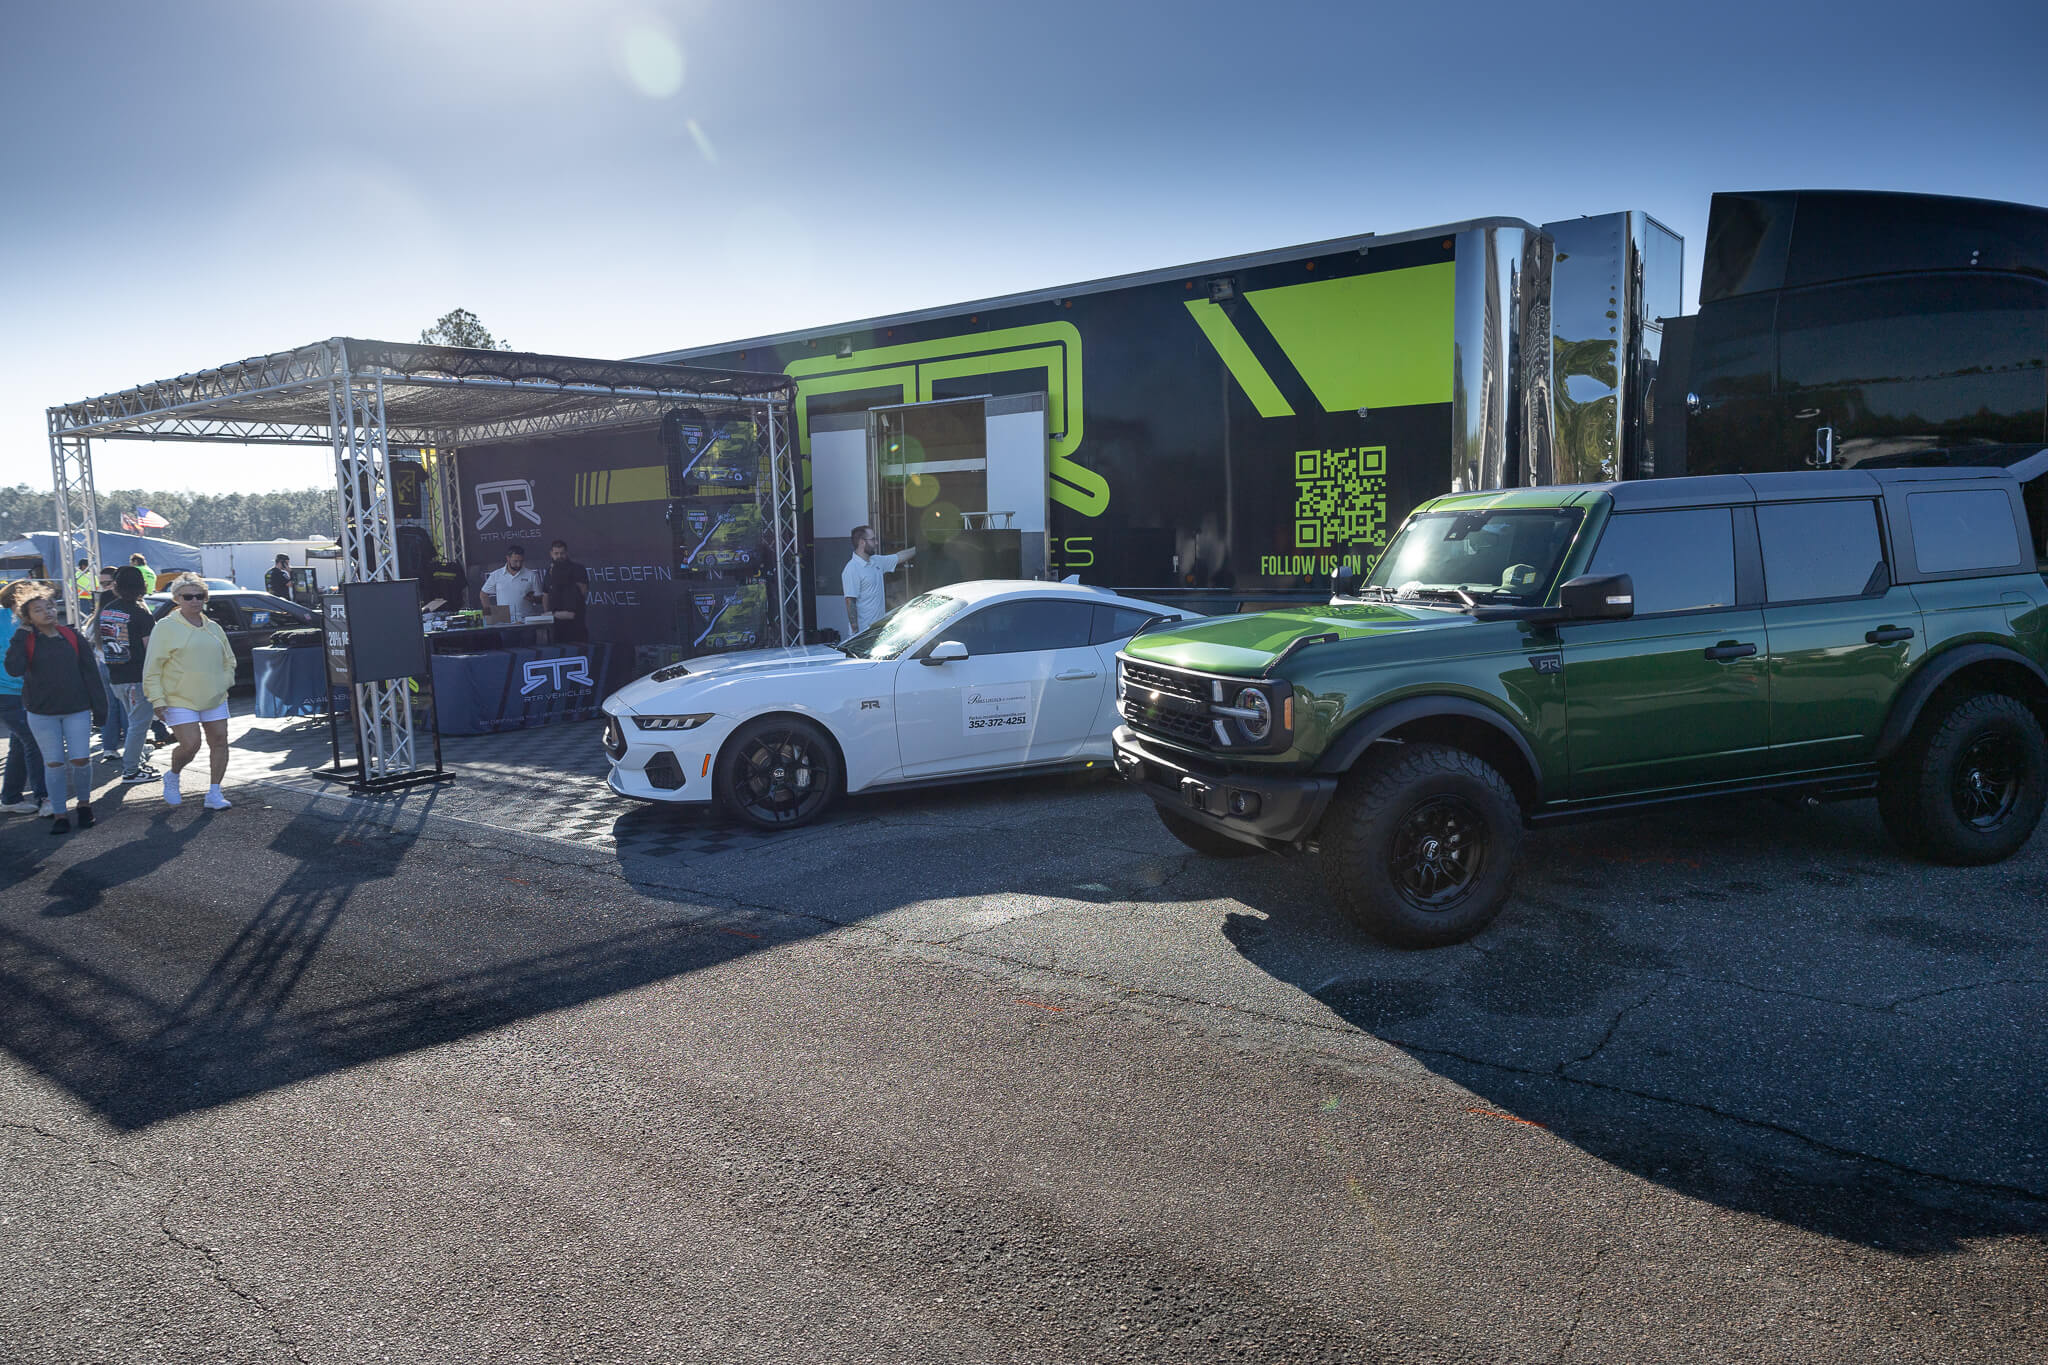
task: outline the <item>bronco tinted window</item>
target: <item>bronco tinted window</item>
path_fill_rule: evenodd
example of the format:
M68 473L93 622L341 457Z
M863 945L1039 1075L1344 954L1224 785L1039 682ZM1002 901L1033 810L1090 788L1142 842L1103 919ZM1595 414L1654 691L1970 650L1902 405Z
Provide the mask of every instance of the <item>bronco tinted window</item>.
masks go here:
M2010 497L2001 490L1959 490L1912 494L1906 499L1918 570L1927 573L2006 568L2016 566L2022 557Z
M1636 615L1733 605L1736 600L1734 544L1730 509L1716 508L1633 513L1615 516L1608 522L1588 573L1598 575L1627 573L1633 579Z
M1767 600L1772 603L1855 596L1882 591L1888 584L1874 502L1858 500L1757 506L1756 513L1766 576Z

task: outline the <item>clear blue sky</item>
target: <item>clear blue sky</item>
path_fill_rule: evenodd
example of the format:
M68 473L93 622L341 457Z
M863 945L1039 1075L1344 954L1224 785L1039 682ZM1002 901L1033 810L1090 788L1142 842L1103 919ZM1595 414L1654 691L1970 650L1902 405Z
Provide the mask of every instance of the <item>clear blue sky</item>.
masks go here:
M1687 237L1690 301L1712 191L1813 186L1904 189L2048 203L2048 4L2034 3L1510 4L929 3L372 0L321 5L80 3L10 6L0 76L0 482L48 483L45 406L335 334L409 339L446 309L465 305L520 348L614 356L706 343L1358 232L1404 230L1493 213L1532 221L1641 207ZM122 443L98 446L101 486L153 484L217 491L308 485L331 477L320 456Z

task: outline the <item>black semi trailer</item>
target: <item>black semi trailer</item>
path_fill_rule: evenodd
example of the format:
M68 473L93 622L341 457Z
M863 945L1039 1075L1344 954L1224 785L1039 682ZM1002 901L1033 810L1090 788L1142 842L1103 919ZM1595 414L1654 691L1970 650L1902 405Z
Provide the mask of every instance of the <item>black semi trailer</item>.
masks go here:
M1791 192L1714 198L1699 316L1681 319L1682 240L1644 213L1629 212L1543 224L1496 217L1386 236L1361 236L825 328L667 353L649 359L788 373L798 380L798 441L806 463L806 546L814 624L844 628L838 573L857 523L921 550L902 592L980 576L1067 576L1150 595L1191 594L1239 603L1322 592L1335 566L1365 567L1414 504L1447 490L1920 458L1933 450L1998 444L2014 455L2048 440L2048 210L1910 195Z

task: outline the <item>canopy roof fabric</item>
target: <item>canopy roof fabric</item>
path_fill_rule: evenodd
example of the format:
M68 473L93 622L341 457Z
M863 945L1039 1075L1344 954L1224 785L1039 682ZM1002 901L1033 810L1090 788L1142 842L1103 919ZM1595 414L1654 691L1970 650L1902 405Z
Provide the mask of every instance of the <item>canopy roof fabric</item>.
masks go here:
M253 443L329 444L337 418L330 404L337 380L361 389L381 387L386 437L390 444L469 447L557 432L656 421L670 407L791 401L795 382L785 375L334 337L289 351L254 358L49 409L51 435L95 438L214 440Z
M131 554L141 552L153 570L198 570L202 567L201 551L192 545L156 537L143 537L101 530L97 535L102 563L111 566L125 564ZM33 555L42 558L52 573L59 573L58 565L64 566L60 575L68 581L74 559L87 554L83 532L75 531L70 535L71 549L61 556L57 549L59 538L56 532L42 531L0 545L0 558Z

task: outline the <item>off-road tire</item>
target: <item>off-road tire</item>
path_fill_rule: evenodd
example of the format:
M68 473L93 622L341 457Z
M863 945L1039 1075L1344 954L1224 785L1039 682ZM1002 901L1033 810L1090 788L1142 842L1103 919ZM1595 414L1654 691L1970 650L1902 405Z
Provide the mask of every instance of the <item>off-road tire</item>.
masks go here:
M738 728L722 747L713 767L713 793L718 806L732 819L763 829L790 829L810 823L823 816L839 799L844 779L839 753L823 729L800 717L764 717Z
M2048 739L2027 703L2005 694L1982 693L1962 696L1922 715L1904 746L1881 769L1878 809L1888 833L1902 848L1932 861L1958 866L2002 861L2028 843L2048 802Z
M1522 836L1522 813L1511 787L1491 765L1466 751L1435 744L1401 744L1369 748L1366 764L1347 776L1320 827L1318 838L1327 895L1372 935L1397 947L1420 948L1447 946L1474 936L1496 917L1511 892ZM1425 869L1433 866L1447 869L1439 878Z
M1254 845L1242 842L1208 828L1163 807L1157 807L1160 820L1169 833L1188 848L1207 857L1218 858L1238 858L1257 855L1265 851Z

